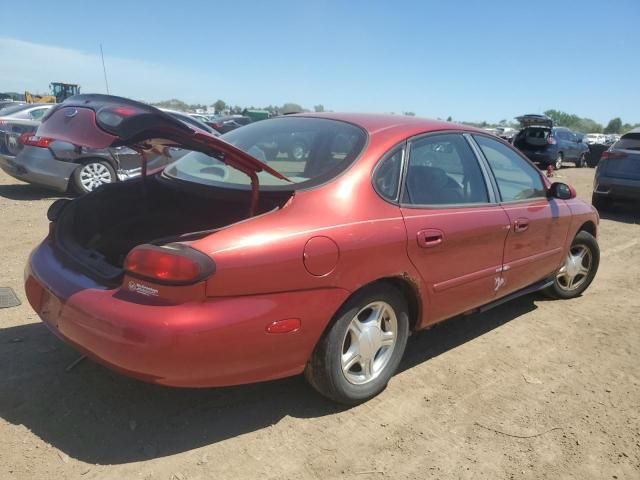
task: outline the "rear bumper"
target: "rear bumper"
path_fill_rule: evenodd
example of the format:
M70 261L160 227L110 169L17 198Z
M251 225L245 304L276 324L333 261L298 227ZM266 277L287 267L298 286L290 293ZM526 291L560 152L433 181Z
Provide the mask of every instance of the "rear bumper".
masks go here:
M157 384L188 387L226 386L275 379L301 373L317 342L333 314L346 299L350 292L339 289L328 289L226 298L209 298L204 301L169 305L154 302L148 297L118 289L108 289L96 284L89 278L67 268L57 257L50 244L46 240L32 254L25 272L25 290L30 304L49 328L57 335L80 351L101 363L126 375ZM270 335L265 329L271 322L287 318L300 318L302 326L297 332Z
M617 178L602 176L596 178L594 186L594 194L600 196L608 198L623 200L640 201L640 180L626 179Z
M58 161L51 154L48 149L27 146L15 157L0 155L0 168L8 174L19 180L51 188L63 192L67 190L70 179L78 165L73 163Z
M546 165L544 166L554 164L557 156L557 152L551 152L547 150L538 151L524 150L520 151L532 162L537 164Z

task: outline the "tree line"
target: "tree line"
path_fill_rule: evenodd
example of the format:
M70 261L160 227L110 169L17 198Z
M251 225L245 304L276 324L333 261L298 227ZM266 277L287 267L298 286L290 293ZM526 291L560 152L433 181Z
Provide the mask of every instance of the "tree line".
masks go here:
M263 107L231 105L220 99L210 105L200 104L189 104L177 99L171 99L151 104L159 107L182 111L194 111L200 109L205 110L209 107L213 108L217 114L241 114L245 109L254 110L265 110L274 115L314 111L315 112L325 112L325 107L321 104L315 105L311 110L293 102L288 102L281 105L268 105ZM543 113L553 120L556 125L566 127L578 132L590 133L620 134L640 126L640 124L623 123L620 117L616 117L610 120L607 125L603 125L589 118L581 117L558 110L550 109ZM497 123L460 121L458 122L483 128L492 127L509 127L518 128L519 124L515 121L504 119ZM407 111L402 115L415 116L415 112ZM450 116L445 120L452 121L452 117Z

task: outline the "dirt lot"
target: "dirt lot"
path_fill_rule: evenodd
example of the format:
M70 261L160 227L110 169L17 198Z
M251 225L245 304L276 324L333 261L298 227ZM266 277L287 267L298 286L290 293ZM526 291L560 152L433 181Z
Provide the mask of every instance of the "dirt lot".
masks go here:
M24 303L19 307L0 310L0 479L153 479L258 478L265 479L390 478L577 478L640 479L640 215L631 211L601 221L602 262L596 280L582 298L564 302L529 296L486 313L452 320L412 338L401 371L378 398L353 409L340 409L318 397L300 378L230 389L186 390L159 388L121 377L87 360L68 374L64 370L78 355L51 335L27 306L22 287L22 270L30 251L48 230L44 211L57 196L12 179L0 172L0 285L13 287ZM581 197L589 199L593 169L564 168L558 175L576 186Z

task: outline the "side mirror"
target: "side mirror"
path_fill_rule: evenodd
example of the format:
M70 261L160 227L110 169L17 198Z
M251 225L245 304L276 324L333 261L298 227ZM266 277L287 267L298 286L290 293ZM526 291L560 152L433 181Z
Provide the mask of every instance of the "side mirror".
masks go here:
M550 197L559 199L566 200L572 199L576 197L576 192L574 188L564 183L559 182L555 182L548 188L548 193Z

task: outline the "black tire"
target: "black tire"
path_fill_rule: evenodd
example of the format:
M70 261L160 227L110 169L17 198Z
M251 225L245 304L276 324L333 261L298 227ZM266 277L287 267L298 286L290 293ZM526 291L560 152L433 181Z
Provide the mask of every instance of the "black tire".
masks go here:
M87 194L103 184L117 181L116 173L112 166L106 161L95 159L91 160L87 160L75 169L72 180L74 189L78 194ZM106 171L110 177L110 181L105 181L91 188L86 185L86 182L83 182L83 174L92 166L94 166L102 171Z
M356 405L374 397L384 390L388 382L397 369L404 353L409 333L409 319L407 302L402 293L388 283L380 282L355 293L336 313L329 327L317 345L305 369L305 378L322 395L334 401L348 405ZM373 302L384 302L392 308L396 316L397 322L396 342L389 359L377 376L366 383L357 385L349 381L343 371L341 362L347 333L350 325L356 314Z
M575 237L570 248L570 254L577 249L585 247L589 250L591 257L588 272L584 277L584 281L578 285L576 289L570 290L563 286L561 281L558 275L555 276L553 285L545 289L544 293L553 298L558 299L571 299L580 296L589 286L593 280L597 272L599 266L600 254L599 246L595 237L585 231L580 231Z
M592 195L592 204L599 212L603 212L607 211L611 209L612 202L611 198L602 196L594 193Z
M587 166L586 154L581 154L581 155L576 162L576 167L581 168L583 168Z

